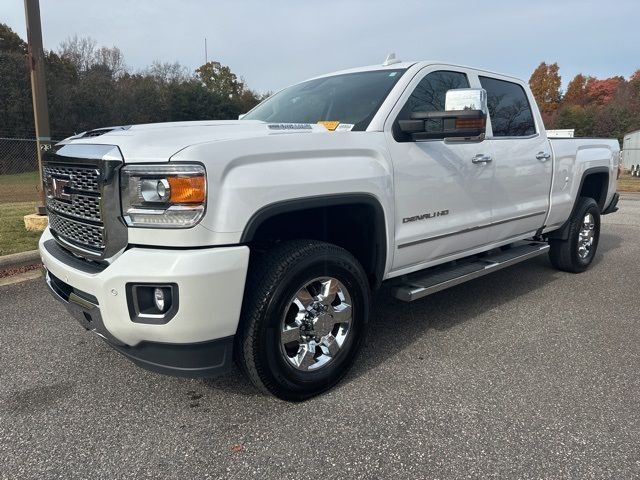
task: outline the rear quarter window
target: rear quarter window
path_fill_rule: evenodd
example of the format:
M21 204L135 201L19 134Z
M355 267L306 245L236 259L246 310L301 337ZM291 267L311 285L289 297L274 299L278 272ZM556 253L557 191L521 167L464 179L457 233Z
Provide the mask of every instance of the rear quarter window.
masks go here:
M536 133L535 124L531 107L524 89L518 84L494 78L479 76L481 85L487 92L488 106L494 137L511 137L530 136Z

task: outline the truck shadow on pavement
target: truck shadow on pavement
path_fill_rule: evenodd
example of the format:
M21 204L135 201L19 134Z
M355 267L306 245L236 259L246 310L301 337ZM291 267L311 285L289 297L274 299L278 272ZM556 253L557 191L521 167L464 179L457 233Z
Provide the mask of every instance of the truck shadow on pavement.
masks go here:
M554 270L545 255L521 264L437 293L423 299L409 303L398 300L391 295L391 288L384 286L374 294L367 338L352 370L336 388L340 387L376 368L407 349L425 351L426 346L417 347L416 344L423 342L431 330L447 330L459 324L471 321L485 312L512 301L522 295L548 285L561 275L569 275ZM244 394L255 395L256 391L235 367L232 372L218 378L202 380L208 388L218 389L242 395Z
M406 349L422 350L414 345L424 341L430 330L442 331L475 319L490 311L546 286L563 276L572 274L556 271L551 264L546 255L437 293L409 304L393 298L390 287L384 286L374 294L368 336L354 367L337 389L383 364ZM230 373L218 378L201 380L206 387L241 395L257 395L256 391L235 367ZM592 266L596 268L607 252L616 250L621 246L622 238L616 235L602 232L597 255Z

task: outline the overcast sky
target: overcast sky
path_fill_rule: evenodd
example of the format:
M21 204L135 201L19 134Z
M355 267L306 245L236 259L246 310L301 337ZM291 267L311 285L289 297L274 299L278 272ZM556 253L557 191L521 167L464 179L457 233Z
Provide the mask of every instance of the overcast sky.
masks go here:
M45 49L56 49L65 38L73 35L94 37L100 45L120 47L131 70L142 69L153 61L179 62L193 70L204 62L204 37L208 42L208 58L226 64L252 88L262 92L276 89L319 74L350 67L381 63L389 52L395 52L401 60L439 60L490 69L528 79L532 71L541 61L558 62L564 85L578 72L601 77L620 75L627 77L640 67L639 35L640 17L640 0L511 0L457 1L381 0L179 0L96 1L90 0L40 0ZM26 39L23 0L0 0L0 18Z

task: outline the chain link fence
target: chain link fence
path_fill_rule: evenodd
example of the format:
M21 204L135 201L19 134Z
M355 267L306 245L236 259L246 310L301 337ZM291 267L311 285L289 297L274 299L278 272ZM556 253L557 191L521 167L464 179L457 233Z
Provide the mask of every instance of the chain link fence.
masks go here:
M37 144L35 138L10 138L0 137L0 204L28 202L38 202L41 190L38 167Z

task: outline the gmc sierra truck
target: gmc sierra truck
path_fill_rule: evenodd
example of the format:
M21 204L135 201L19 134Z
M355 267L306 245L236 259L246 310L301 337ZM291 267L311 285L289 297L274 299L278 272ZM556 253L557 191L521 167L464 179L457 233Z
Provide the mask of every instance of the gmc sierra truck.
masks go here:
M565 272L583 272L595 258L602 215L616 211L619 143L612 139L549 139L530 89L522 80L487 71L436 62L400 62L391 57L384 64L333 73L290 86L271 96L238 120L182 122L103 128L76 135L57 144L47 155L42 169L50 225L38 244L50 290L83 325L138 365L159 372L183 376L213 376L228 370L234 360L257 388L286 400L303 400L333 387L350 368L367 331L371 295L382 285L400 300L411 301L548 252L552 265Z

